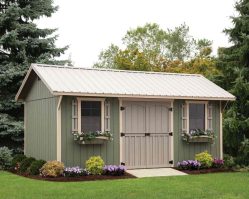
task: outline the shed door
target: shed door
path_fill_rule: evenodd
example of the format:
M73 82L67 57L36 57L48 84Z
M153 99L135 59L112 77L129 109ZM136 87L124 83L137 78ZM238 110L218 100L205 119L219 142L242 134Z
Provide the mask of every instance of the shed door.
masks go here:
M125 135L121 137L121 152L121 161L124 162L127 168L144 168L165 167L169 167L169 150L170 146L169 131L169 111L170 103L164 102L142 102L126 101L122 103L124 108L125 108L122 112L122 131Z

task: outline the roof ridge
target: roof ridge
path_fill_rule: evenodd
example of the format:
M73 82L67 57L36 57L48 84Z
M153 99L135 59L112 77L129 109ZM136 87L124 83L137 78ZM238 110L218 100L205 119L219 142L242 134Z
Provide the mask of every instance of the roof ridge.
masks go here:
M117 72L134 73L152 74L169 75L187 76L193 76L204 77L200 74L196 74L180 73L175 73L163 72L147 71L143 71L125 70L117 69L99 68L95 68L79 67L71 66L55 65L43 64L39 64L33 63L32 66L44 67L59 68L76 69L88 70L99 71L104 71Z

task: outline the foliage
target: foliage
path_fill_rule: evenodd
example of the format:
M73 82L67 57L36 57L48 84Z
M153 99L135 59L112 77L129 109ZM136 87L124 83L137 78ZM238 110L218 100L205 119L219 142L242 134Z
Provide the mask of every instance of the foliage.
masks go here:
M177 163L177 167L182 170L195 170L200 169L201 165L201 163L195 160L185 160Z
M105 137L106 137L110 140L114 139L113 138L113 136L110 132L106 131L106 132L97 131L95 132L91 132L83 133L85 132L79 133L77 132L72 135L74 135L74 139L78 141L87 141L87 140L89 141L95 139L95 138L100 136Z
M125 166L121 165L118 166L114 165L105 165L103 169L103 175L109 175L116 176L120 176L125 174Z
M38 28L35 22L42 17L50 17L58 8L52 5L53 1L51 0L34 0L30 1L18 0L4 0L0 2L0 92L0 145L7 146L14 149L13 153L20 152L23 147L23 104L14 100L15 95L31 63L51 63L55 64L58 62L54 59L60 56L68 47L56 48L55 44L57 37L55 34L56 29Z
M212 163L212 167L215 168L222 168L224 165L224 160L216 158L214 158Z
M245 139L241 144L240 148L239 149L239 154L240 154L237 158L236 156L235 162L240 165L245 165L249 166L249 139Z
M233 157L227 154L224 154L224 159L223 157L224 161L224 166L227 168L231 168L235 166L235 162Z
M201 163L201 167L204 168L210 168L212 165L213 159L211 155L211 154L208 153L208 151L203 151L205 152L202 152L198 154L195 155L195 160L196 160Z
M68 167L64 169L64 176L67 177L74 177L85 176L89 175L89 172L85 169L83 169L78 166L74 167Z
M216 63L214 58L210 56L212 50L211 46L212 42L206 39L195 40L189 33L189 28L185 23L174 29L170 29L164 30L160 28L158 24L148 23L141 27L140 26L134 29L129 30L123 38L122 40L125 47L122 49L117 46L112 44L105 50L100 53L98 62L94 64L94 67L108 68L129 70L150 71L156 71L181 73L199 73L204 75L210 79L213 74L218 75L219 71L216 68Z
M30 175L39 175L40 171L40 170L42 167L46 162L45 160L36 160L32 162L28 170Z
M44 164L40 170L40 174L44 177L55 177L62 176L64 171L64 164L62 162L56 161L48 161L48 162Z
M23 159L20 163L20 165L19 172L22 173L28 172L28 170L30 166L35 160L35 158L31 157L27 157L29 158Z
M95 175L101 175L103 171L104 163L103 159L99 156L93 156L89 158L86 162L86 170L89 171L90 174Z
M217 66L221 73L215 79L216 83L217 83L225 89L229 91L236 96L236 101L228 104L227 109L224 115L224 151L229 154L235 157L243 157L243 151L239 150L241 148L241 144L245 138L249 139L249 30L249 17L248 19L249 11L249 0L238 0L235 6L237 13L235 16L231 17L233 25L231 28L223 30L229 37L230 43L231 41L231 46L226 48L219 48L218 55Z
M6 169L10 168L12 159L12 150L11 150L7 147L0 147L0 170Z
M15 154L17 155L13 155L15 156L13 157L11 165L12 169L16 170L17 172L19 170L21 161L27 158L24 154Z

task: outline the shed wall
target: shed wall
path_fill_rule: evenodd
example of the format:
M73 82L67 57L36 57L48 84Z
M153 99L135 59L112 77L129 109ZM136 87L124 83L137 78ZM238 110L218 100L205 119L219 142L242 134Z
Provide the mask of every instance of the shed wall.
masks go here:
M42 81L36 78L33 83L25 100L24 110L25 112L25 121L24 141L25 139L24 145L25 155L34 157L38 159L51 160L56 160L56 112L57 98L52 95Z
M178 161L187 160L191 160L195 159L195 154L207 150L213 157L220 158L220 106L218 101L214 101L208 102L213 105L211 106L213 107L212 112L212 122L213 128L215 135L215 140L213 144L209 143L189 143L185 141L183 141L181 136L182 122L182 104L186 101L182 100L175 100L174 103L174 109L173 107L174 113L174 165L176 165Z
M88 158L95 155L99 155L102 157L106 164L120 164L119 159L120 150L119 143L119 102L117 98L107 98L110 102L110 111L111 111L110 115L111 119L110 122L111 130L110 130L113 135L113 141L110 141L102 145L81 145L77 143L73 140L72 129L72 103L73 97L64 96L62 100L62 105L61 103L62 110L61 114L62 134L62 162L67 166L77 166L85 167L85 163Z

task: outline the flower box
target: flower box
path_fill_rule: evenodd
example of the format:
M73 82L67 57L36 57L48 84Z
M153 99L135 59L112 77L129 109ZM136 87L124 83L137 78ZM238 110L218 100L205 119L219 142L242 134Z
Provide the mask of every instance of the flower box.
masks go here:
M214 140L213 137L207 136L190 136L187 141L190 142L205 143L209 142L207 143L213 143Z
M100 136L99 136L95 138L90 140L78 140L78 143L81 144L87 145L92 144L103 144L110 140L108 137Z

